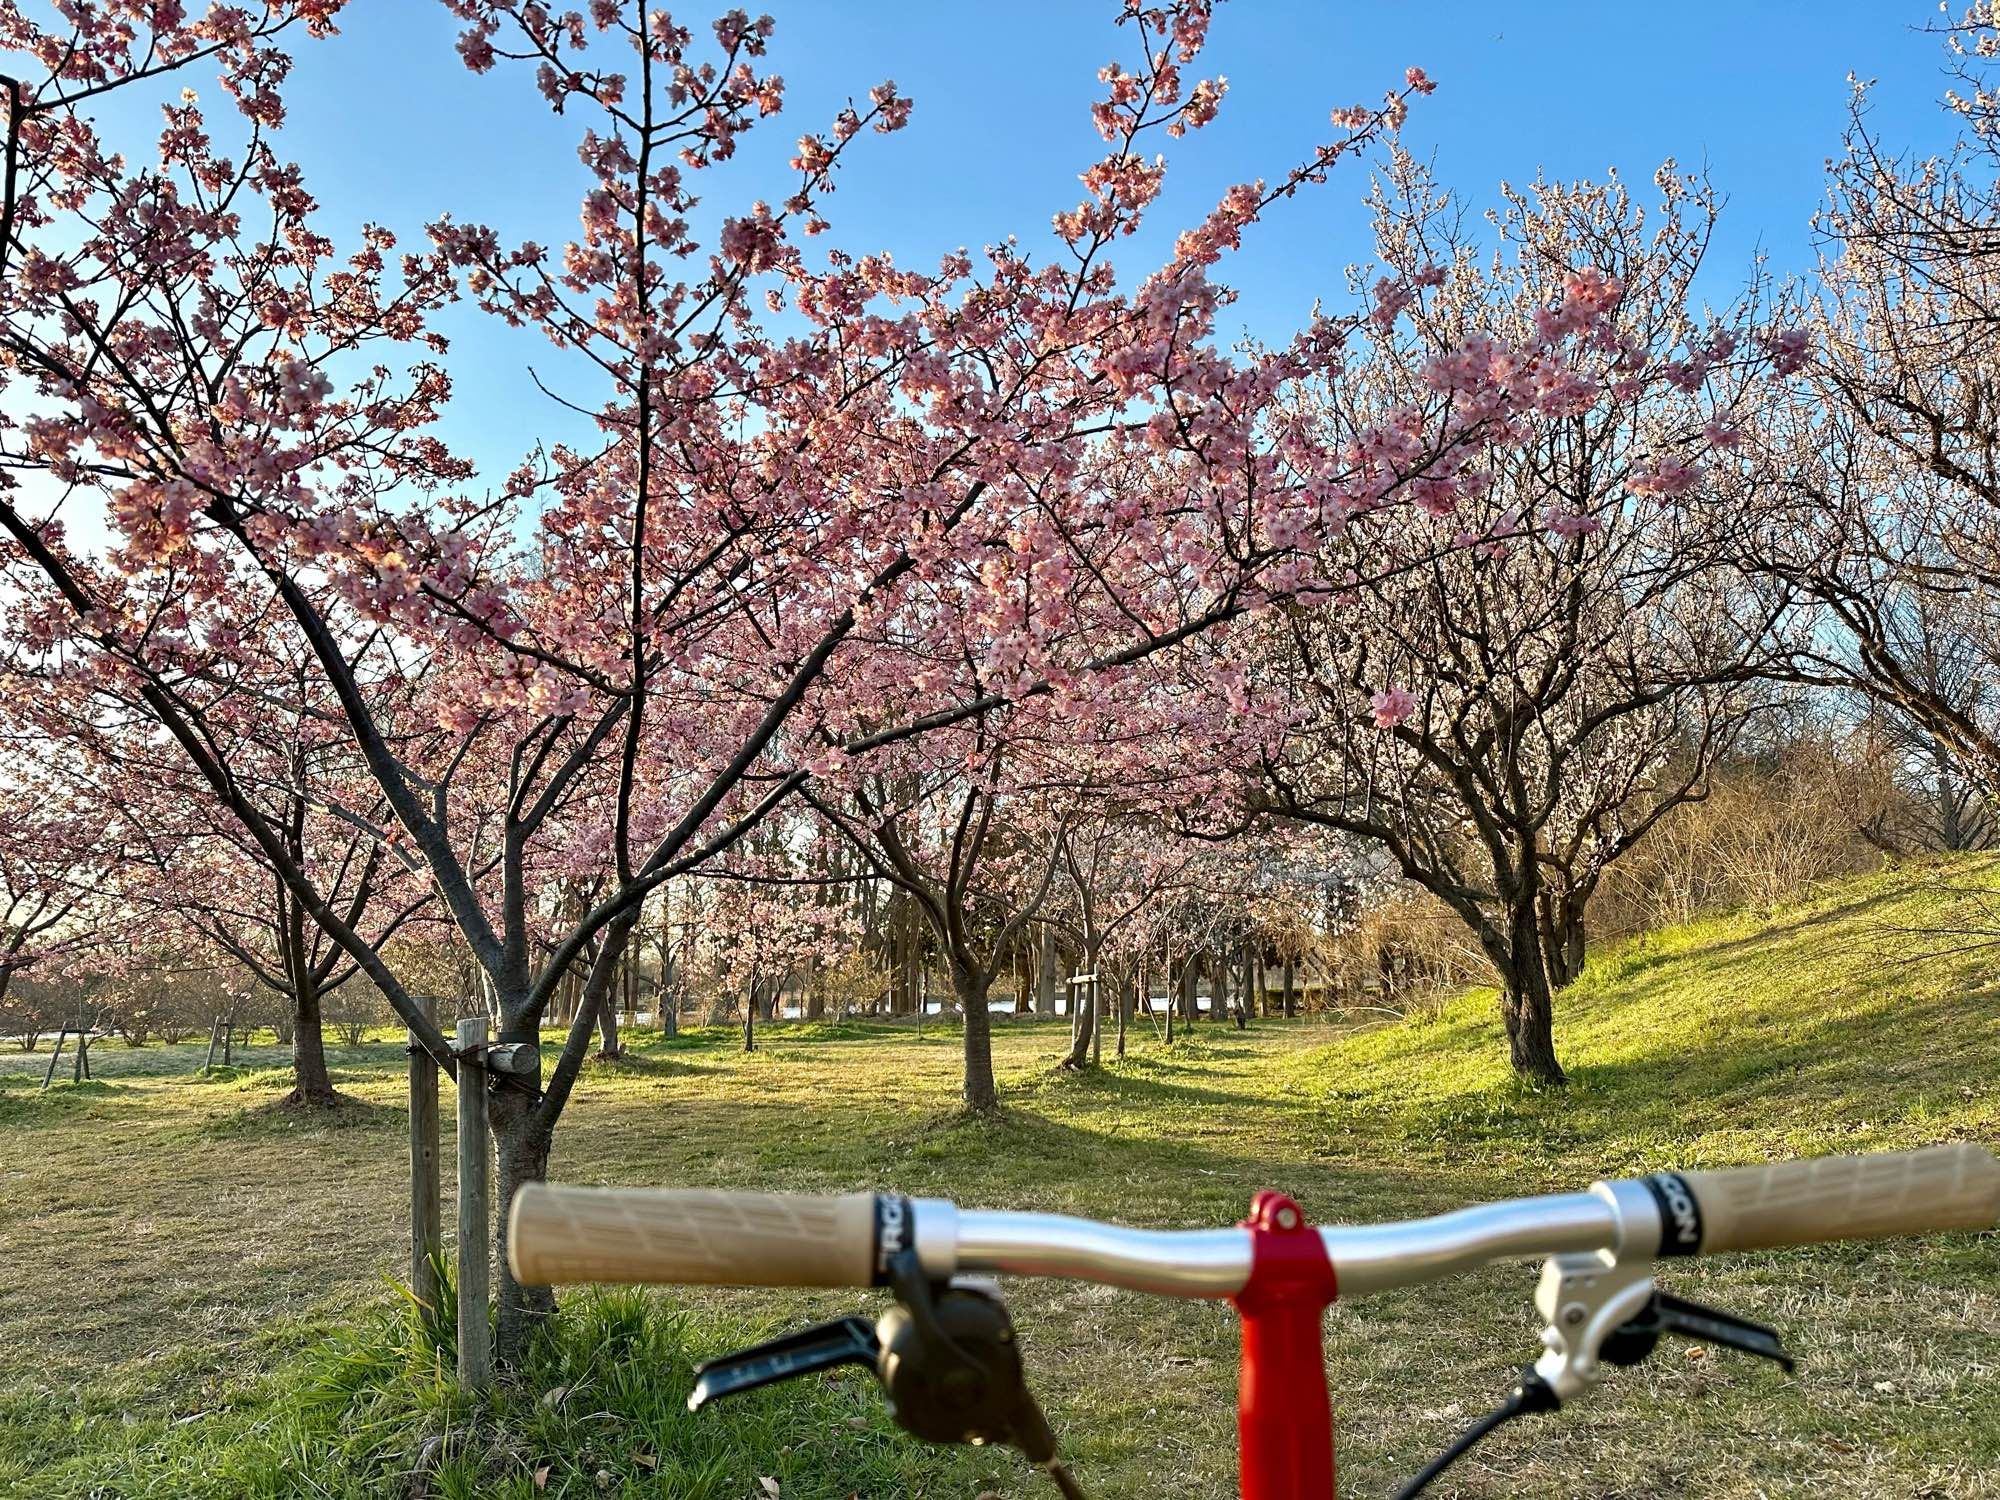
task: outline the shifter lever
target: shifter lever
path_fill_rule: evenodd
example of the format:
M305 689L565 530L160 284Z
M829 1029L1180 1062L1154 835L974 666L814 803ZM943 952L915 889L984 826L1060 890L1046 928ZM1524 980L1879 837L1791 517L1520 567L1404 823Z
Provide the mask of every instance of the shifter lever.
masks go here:
M847 1364L870 1367L884 1390L897 1424L930 1443L1002 1443L1015 1447L1050 1476L1067 1497L1081 1494L1058 1458L1055 1436L1025 1381L1021 1354L1009 1314L997 1291L972 1282L932 1283L914 1250L905 1247L892 1257L886 1270L896 1303L877 1321L854 1315L806 1329L697 1366L689 1410L698 1410L715 1398Z

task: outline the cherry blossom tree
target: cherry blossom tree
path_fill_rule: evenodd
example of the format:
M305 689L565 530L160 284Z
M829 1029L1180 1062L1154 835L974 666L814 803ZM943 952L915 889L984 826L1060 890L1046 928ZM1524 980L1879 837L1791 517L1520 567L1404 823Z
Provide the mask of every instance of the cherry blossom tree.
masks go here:
M42 1028L39 1008L9 1010L9 997L17 977L71 967L100 945L115 940L122 919L112 884L113 871L122 861L122 850L103 810L75 797L36 757L37 747L16 741L9 746L8 768L0 786L0 1017L12 1017L13 1028L29 1039Z
M1785 672L1792 680L1866 693L1924 745L1947 782L1957 777L1989 796L2000 786L2000 725L1985 687L2000 661L2000 449L2000 366L1994 336L2000 305L2000 265L1993 248L2000 210L1991 92L1983 80L1995 48L1992 8L1976 4L1949 28L1962 85L1946 102L1966 120L1966 136L1947 154L1917 158L1895 152L1871 127L1865 88L1858 88L1844 150L1834 163L1820 223L1826 244L1814 285L1800 291L1795 376L1749 426L1730 538L1737 562L1774 593L1797 600L1808 621Z
M1379 241L1395 285L1424 288L1405 313L1408 338L1380 341L1367 369L1301 404L1299 420L1337 436L1379 410L1466 399L1468 379L1526 383L1535 393L1510 418L1512 441L1488 449L1481 467L1431 477L1383 551L1410 560L1404 569L1357 570L1337 605L1278 613L1260 626L1267 657L1247 690L1271 721L1253 764L1252 811L1378 841L1406 877L1437 896L1468 925L1500 980L1511 1062L1525 1078L1563 1083L1552 1035L1553 995L1583 963L1586 907L1605 871L1677 805L1703 794L1705 772L1757 705L1745 686L1766 654L1780 608L1733 594L1702 538L1706 456L1728 451L1764 360L1742 319L1702 321L1689 295L1715 212L1702 184L1662 171L1660 211L1650 222L1619 183L1510 190L1493 222L1498 249L1483 255L1422 169L1401 156L1377 200ZM1586 358L1552 366L1515 353L1587 316Z
M1119 6L1125 60L1106 66L1093 118L1106 143L1045 264L1014 239L919 270L828 239L838 167L859 144L907 125L911 102L885 83L807 135L769 197L717 211L697 184L783 103L766 21L730 11L704 37L628 0L567 14L507 0L448 0L474 72L521 69L580 138L582 230L558 250L441 215L417 252L374 225L343 253L320 229L301 173L278 156L283 25L327 31L336 6L300 2L188 21L178 6L61 7L42 25L0 5L0 35L46 74L9 90L0 363L10 400L0 446L9 632L25 667L138 705L187 759L299 905L449 1069L450 1047L211 731L242 661L279 622L307 651L313 690L366 770L368 789L338 811L416 863L476 961L505 1041L538 1044L552 999L576 967L586 975L573 1021L536 1087L492 1093L501 1227L517 1185L539 1177L645 902L666 883L714 862L813 780L881 750L1048 700L1066 717L1109 709L1141 663L1255 610L1330 591L1317 534L1382 512L1500 438L1506 395L1411 428L1392 413L1335 450L1275 425L1288 389L1339 370L1361 316L1394 319L1409 295L1391 286L1367 315L1316 320L1272 350L1228 351L1214 336L1230 295L1212 274L1257 218L1396 124L1429 81L1417 70L1381 106L1335 110L1333 138L1271 181L1238 184L1145 276L1120 276L1110 257L1158 203L1166 165L1151 149L1213 119L1224 87L1192 75L1212 17L1209 0ZM452 354L434 319L455 298L546 336L556 351L542 378L565 419L587 417L593 438L538 445L488 489L444 440ZM155 149L106 141L93 110L106 88L215 62L245 117L244 140L225 152L197 98L168 103ZM548 1296L508 1280L502 1256L498 1351L515 1359ZM594 901L551 931L547 883L587 873ZM1590 320L1574 310L1537 357L1559 368Z
M1132 1007L1127 986L1150 985L1144 969L1148 959L1166 952L1166 914L1172 909L1173 899L1211 849L1174 837L1156 812L1122 809L1114 804L1093 809L1093 815L1065 832L1061 842L1064 906L1072 915L1084 972L1097 974L1116 997L1116 1055L1124 1056L1126 1020ZM1100 1049L1098 1005L1073 995L1070 1046L1062 1065L1073 1070L1091 1066ZM1118 971L1107 981L1103 978L1108 967Z
M129 844L119 889L133 909L186 932L204 948L239 965L288 1011L295 1083L285 1103L305 1108L329 1108L342 1101L329 1078L324 1050L325 1008L360 972L352 957L316 924L237 822L205 796L206 788L193 788L174 808L130 797L118 809ZM314 773L315 753L295 744L283 756L289 775L273 787L283 805L271 808L290 857L312 873L317 887L350 927L378 952L430 905L431 891L367 828L328 816ZM159 784L170 788L185 777L183 765L162 768L172 773Z
M834 777L804 793L829 827L860 854L873 874L908 895L928 925L947 966L963 1025L963 1099L969 1111L995 1111L1000 1101L993 1068L989 991L1053 888L1064 859L1065 835L1077 810L1074 789L1042 781L1020 743L1000 735L1001 720L982 717L955 731L928 736L911 750L874 757L865 776ZM1046 725L1048 716L1036 705L1003 721L1009 734L1020 734L1025 720Z

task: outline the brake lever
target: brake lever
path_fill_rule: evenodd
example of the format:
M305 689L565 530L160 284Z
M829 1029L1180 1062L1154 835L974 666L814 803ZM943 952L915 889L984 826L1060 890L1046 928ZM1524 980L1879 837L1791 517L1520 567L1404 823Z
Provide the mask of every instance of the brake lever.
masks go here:
M686 1404L691 1412L698 1411L711 1400L811 1373L849 1365L862 1365L874 1370L881 1350L875 1326L865 1317L852 1315L801 1330L696 1366L696 1382Z
M1772 1327L1656 1289L1646 1308L1615 1330L1600 1352L1603 1360L1622 1366L1634 1365L1649 1355L1662 1335L1670 1334L1730 1349L1774 1362L1790 1374L1796 1369L1796 1360L1784 1347L1780 1333Z

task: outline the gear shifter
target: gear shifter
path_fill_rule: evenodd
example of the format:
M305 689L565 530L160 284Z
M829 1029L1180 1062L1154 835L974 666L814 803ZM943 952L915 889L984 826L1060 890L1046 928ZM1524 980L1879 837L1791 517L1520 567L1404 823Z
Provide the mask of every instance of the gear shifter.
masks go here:
M698 1366L688 1408L695 1411L717 1398L849 1364L871 1367L883 1387L896 1423L922 1440L935 1443L1000 1443L1016 1448L1054 1479L1066 1496L1081 1494L1057 1458L1056 1438L1025 1380L1022 1358L1011 1320L997 1290L966 1282L932 1283L914 1251L905 1247L890 1260L887 1278L898 1302L873 1323L858 1315L823 1323Z
M775 1339L697 1366L697 1380L687 1402L690 1411L698 1411L711 1400L815 1372L852 1364L875 1367L880 1349L874 1325L861 1316L848 1316Z

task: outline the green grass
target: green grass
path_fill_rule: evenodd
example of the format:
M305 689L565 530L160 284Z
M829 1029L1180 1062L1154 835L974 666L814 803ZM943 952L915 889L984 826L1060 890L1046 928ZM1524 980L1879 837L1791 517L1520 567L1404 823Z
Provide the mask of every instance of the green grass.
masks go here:
M1526 1089L1507 1076L1492 994L1474 992L1400 1024L1202 1026L1169 1049L1142 1027L1130 1057L1091 1076L1055 1073L1062 1027L1002 1023L996 1049L1009 1112L993 1123L955 1113L956 1033L864 1024L771 1027L751 1057L726 1028L640 1042L630 1062L591 1067L560 1135L554 1172L561 1180L840 1189L868 1186L1167 1226L1226 1224L1263 1185L1292 1191L1317 1220L1380 1220L1655 1168L2000 1137L2000 995L1993 956L1945 932L1982 923L2000 867L1978 860L1842 884L1780 913L1740 912L1602 954L1559 1006L1558 1045L1576 1080L1565 1092ZM402 1258L401 1047L387 1038L332 1054L337 1080L366 1107L322 1123L269 1108L288 1084L276 1048L246 1048L231 1076L198 1076L204 1046L94 1049L96 1084L39 1091L41 1056L0 1058L0 1495L45 1497L605 1495L743 1500L858 1496L1054 1494L1008 1454L922 1452L895 1433L865 1382L850 1372L691 1417L682 1408L694 1360L869 1298L720 1291L576 1297L516 1387L471 1404L447 1381L451 1330L418 1328L390 1284ZM1795 1380L1733 1356L1672 1350L1561 1415L1502 1433L1437 1492L1443 1496L2000 1496L2000 1235L1702 1261L1667 1278L1676 1290L1782 1326L1805 1361ZM1235 1328L1228 1309L1043 1282L1010 1287L1033 1378L1086 1486L1097 1497L1232 1494ZM1531 1266L1337 1306L1327 1339L1349 1494L1383 1495L1496 1396L1535 1347Z

